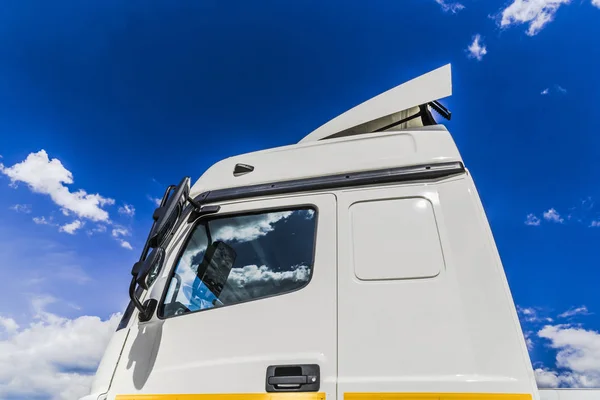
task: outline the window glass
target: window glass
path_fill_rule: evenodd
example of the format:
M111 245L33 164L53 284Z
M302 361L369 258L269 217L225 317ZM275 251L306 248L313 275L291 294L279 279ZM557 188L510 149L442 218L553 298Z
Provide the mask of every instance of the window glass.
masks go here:
M306 285L311 278L316 224L316 212L310 208L276 211L201 220L194 228L177 263L162 305L161 316L165 317L219 307L290 292Z

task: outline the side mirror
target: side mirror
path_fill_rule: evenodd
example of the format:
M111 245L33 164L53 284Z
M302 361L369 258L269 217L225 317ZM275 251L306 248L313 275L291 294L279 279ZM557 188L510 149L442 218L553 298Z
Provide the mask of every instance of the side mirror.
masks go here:
M190 177L185 177L174 189L174 191L162 205L154 211L153 218L155 222L148 239L148 243L149 247L157 247L163 244L165 239L171 231L179 218L182 212L189 195L190 187ZM167 193L173 188L172 185Z
M219 297L227 281L229 275L238 255L232 247L221 241L216 241L207 247L202 263L198 266L197 275L212 293L215 297Z
M136 283L146 291L152 283L148 278L151 272L157 273L161 268L165 257L165 250L160 247L153 249L145 260L136 262L133 267L131 273Z

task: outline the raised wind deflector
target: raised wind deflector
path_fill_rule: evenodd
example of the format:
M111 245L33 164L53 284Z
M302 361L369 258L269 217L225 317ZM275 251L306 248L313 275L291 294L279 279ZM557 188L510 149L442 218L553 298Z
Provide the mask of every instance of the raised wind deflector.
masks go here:
M451 67L449 63L444 66L389 90L358 105L326 123L303 138L299 143L322 140L354 135L381 132L389 130L400 130L433 125L437 124L431 112L431 109L449 121L451 114L438 100L452 95L451 72Z
M131 271L132 277L129 289L129 294L131 301L120 324L119 329L124 328L133 311L133 306L139 310L139 318L142 322L151 319L157 305L157 300L149 299L143 305L139 298L144 290L148 290L158 275L165 261L166 247L175 230L178 223L182 221L186 204L191 204L191 213L197 216L220 211L218 206L203 207L192 199L189 195L190 189L190 177L184 177L178 186L170 185L165 192L159 206L154 212L153 217L154 221L138 262L135 263Z

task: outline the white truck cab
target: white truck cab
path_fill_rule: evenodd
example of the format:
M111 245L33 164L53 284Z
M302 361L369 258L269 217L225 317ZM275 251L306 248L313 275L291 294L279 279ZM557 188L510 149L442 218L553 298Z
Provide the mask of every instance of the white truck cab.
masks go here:
M489 225L472 179L448 130L434 120L431 110L448 119L451 115L437 100L451 95L451 68L447 65L392 89L344 113L303 138L298 144L232 157L213 165L190 187L189 177L167 189L139 262L132 267L131 302L102 359L87 400L196 399L245 400L464 400L600 399L600 391L539 391L511 294Z

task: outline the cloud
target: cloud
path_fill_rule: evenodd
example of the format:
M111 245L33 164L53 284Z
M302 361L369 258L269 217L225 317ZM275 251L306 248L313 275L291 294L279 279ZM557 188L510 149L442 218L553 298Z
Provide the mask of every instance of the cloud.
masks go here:
M547 211L543 213L543 218L547 221L558 223L562 223L565 221L564 220L557 211L553 208L552 208Z
M133 205L124 204L124 205L118 208L118 212L123 215L130 216L128 217L133 217L135 214L135 209Z
M539 226L541 222L539 218L533 214L528 214L526 220L525 219L525 224L529 226Z
M130 234L129 230L125 229L127 228L119 227L115 227L117 228L112 229L111 234L114 238L117 238L121 236L129 236Z
M596 7L599 8L600 8L600 0L591 0L591 4Z
M76 220L72 222L59 227L59 231L67 233L73 235L79 229L83 227L84 223L83 224L81 220Z
M597 213L594 212L595 202L589 195L587 198L579 200L575 206L569 207L566 217L560 214L555 208L551 208L541 214L545 221L562 224L565 223L578 223L587 225L589 227L600 227L600 220L597 219ZM536 226L540 225L539 217L532 213L527 216L525 223L527 225L532 225Z
M590 314L586 306L580 306L582 307L572 308L564 312L557 317L563 318L567 318L578 315L588 315Z
M19 326L14 319L6 317L0 316L0 326L4 332L10 335L13 334L18 331L19 327ZM1 334L3 332L1 331L0 331Z
M532 308L533 307L526 308L517 306L517 311L520 316L520 319L526 322L532 323L547 322L553 322L553 319L549 317L539 315L538 309Z
M462 4L457 2L447 2L444 0L435 0L436 3L439 4L444 12L450 12L454 14L464 9L466 7Z
M548 87L541 92L541 95L546 95L550 94L551 91L554 92L561 94L566 94L567 92L567 90L561 86L557 84L555 84L552 89Z
M146 197L157 207L159 207L161 203L162 199L163 198L156 198L149 195Z
M567 93L567 90L559 85L555 85L556 90L560 93L565 94Z
M485 45L481 42L482 40L480 34L476 34L473 38L473 42L468 46L467 50L469 58L474 58L481 62L483 56L487 54L487 49Z
M536 368L534 371L537 384L538 388L557 388L560 384L560 380L556 372L541 368Z
M549 346L557 351L556 356L556 366L560 371L543 370L535 375L540 375L544 384L553 385L549 387L600 387L600 333L595 331L572 327L568 325L560 325L552 326L544 326L538 333L538 336L549 341Z
M36 398L41 397L59 400L72 400L88 394L94 373L105 349L120 319L120 314L112 315L107 321L94 316L83 316L73 319L68 319L44 311L43 307L53 299L48 297L34 298L34 307L39 311L31 323L23 328L14 325L10 336L0 341L0 398ZM1 316L2 320L10 320Z
M107 227L104 225L97 225L96 228L91 229L87 231L87 234L91 236L92 235L96 233L103 233L107 231Z
M115 204L115 200L96 194L89 194L82 189L72 193L66 185L74 183L72 173L63 166L60 160L56 159L50 160L45 150L41 150L36 153L30 153L25 160L10 167L6 167L0 162L0 172L9 177L11 181L11 185L16 187L17 183L24 182L33 192L42 194L49 195L53 202L62 209L73 213L79 217L97 221L109 221L109 213L101 207Z
M531 337L531 335L534 333L530 331L526 331L528 332L524 332L524 336L528 350L530 351L533 349L534 345L534 343Z
M245 242L254 240L274 230L273 225L279 221L287 218L294 213L290 211L288 212L278 212L224 219L223 222L216 220L212 222L214 228L214 240Z
M310 267L302 265L293 267L291 270L279 271L274 271L265 266L248 265L242 268L232 268L226 284L220 297L221 301L226 304L250 299L290 290L303 286L310 279Z
M315 213L315 211L311 209L310 209L302 211L302 212L305 216L305 218L309 220L313 218Z
M129 242L121 239L119 239L118 242L120 243L121 247L125 248L129 250L133 250L133 248Z
M130 243L122 238L124 236L130 236L131 234L129 230L123 227L115 227L111 232L112 237L121 245L121 247L125 248L129 250L133 250L133 248Z
M508 7L501 11L501 17L499 23L500 27L508 27L512 25L529 24L526 34L529 36L533 36L537 34L549 23L553 20L558 9L563 5L569 4L572 0L514 0Z
M58 225L52 222L52 217L51 217L47 219L43 216L41 217L33 217L32 219L34 223L40 225L45 225L56 226Z
M31 213L31 205L27 204L16 204L12 206L9 208L13 210L16 212L20 213L24 213L28 214Z

